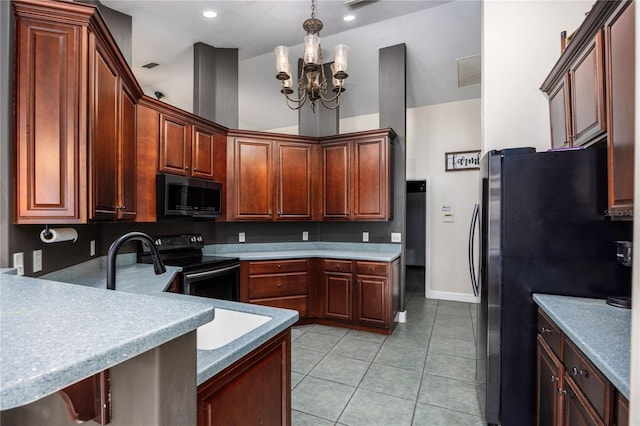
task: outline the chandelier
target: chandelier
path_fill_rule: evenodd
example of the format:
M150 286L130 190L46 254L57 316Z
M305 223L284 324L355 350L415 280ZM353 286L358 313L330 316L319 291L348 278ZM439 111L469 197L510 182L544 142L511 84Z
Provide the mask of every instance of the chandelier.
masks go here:
M335 109L339 106L341 93L344 92L343 81L348 77L347 71L347 60L348 46L343 44L336 45L334 49L334 61L330 67L334 94L327 96L328 86L324 68L319 33L324 23L315 17L316 7L316 0L312 0L311 13L311 18L304 21L303 28L307 34L304 38L304 48L303 63L297 84L299 97L298 99L291 98L293 81L288 57L289 49L285 46L279 46L274 49L276 57L276 68L278 73L276 77L281 83L281 92L285 97L287 106L293 110L299 110L309 99L311 110L315 113L316 101L320 101L323 106L329 109Z

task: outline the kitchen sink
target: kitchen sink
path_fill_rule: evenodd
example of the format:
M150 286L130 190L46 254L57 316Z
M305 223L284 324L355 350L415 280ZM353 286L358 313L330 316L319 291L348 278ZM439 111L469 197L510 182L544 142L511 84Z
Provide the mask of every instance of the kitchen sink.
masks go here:
M269 321L271 317L255 314L215 308L215 319L197 328L197 349L210 350L218 348L230 343L255 329L261 325Z

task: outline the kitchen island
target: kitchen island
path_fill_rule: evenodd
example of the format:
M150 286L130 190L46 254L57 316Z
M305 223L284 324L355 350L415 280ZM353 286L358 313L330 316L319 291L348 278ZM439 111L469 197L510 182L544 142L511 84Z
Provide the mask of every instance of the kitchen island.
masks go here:
M98 260L47 276L48 280L22 277L6 274L1 276L2 346L0 353L0 400L3 420L12 419L12 414L25 418L19 407L24 407L93 374L112 367L113 417L111 424L130 424L136 420L148 424L170 424L180 416L180 422L196 419L196 387L235 363L272 338L286 330L297 320L297 312L175 294L165 292L179 268L169 267L164 275L154 275L152 266L130 263L131 256L124 255L119 261L116 292L105 290L104 262ZM213 350L196 350L196 329L213 318L215 308L245 312L249 311L272 318L268 322L224 346ZM125 388L117 383L117 378L148 369L155 359L159 359L157 367L174 372L182 367L191 379L183 380L182 387L191 387L186 400L173 394L180 393L171 380L159 373L159 377L138 377L136 381L159 385L160 392L150 388L143 389ZM171 398L173 405L162 401L146 401L142 405L138 399L157 392L160 398ZM146 404L153 413L137 417L134 410L143 409ZM51 404L62 405L53 395ZM175 413L167 413L171 406L178 407ZM127 400L135 401L124 410Z

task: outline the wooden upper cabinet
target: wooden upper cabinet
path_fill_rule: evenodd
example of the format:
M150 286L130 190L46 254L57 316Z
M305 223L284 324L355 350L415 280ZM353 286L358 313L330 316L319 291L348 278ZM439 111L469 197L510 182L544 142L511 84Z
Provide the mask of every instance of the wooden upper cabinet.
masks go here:
M328 220L335 219L344 220L349 218L349 210L351 194L350 163L350 145L349 140L335 143L327 143L322 145L323 173L323 219Z
M118 195L117 191L118 177L119 109L120 82L117 71L112 63L106 56L102 46L98 43L93 50L93 59L90 64L92 72L90 91L91 114L90 119L90 151L91 155L90 172L91 189L90 194L90 219L116 219L118 209Z
M15 147L16 169L14 223L71 223L86 222L86 161L81 161L86 151L85 114L86 96L83 86L86 76L86 63L80 54L86 35L86 27L56 21L46 22L37 16L33 16L30 8L17 3L13 5L16 19L15 42L16 55L15 72Z
M215 149L214 145L215 137L215 132L197 126L193 126L191 155L192 175L199 178L212 179L214 178L214 155Z
M179 117L176 117L161 113L160 118L159 164L159 171L169 173L186 176L190 176L191 158L191 127L187 121Z
M635 2L626 1L621 6L605 24L606 81L608 108L608 136L609 208L611 216L617 218L631 218L633 209L634 175L634 156L635 134L634 130L635 92Z
M135 105L141 91L95 7L65 2L36 2L17 0L12 2L16 25L15 115L16 119L16 170L15 223L84 223L90 220L134 219L136 208L136 149L135 145L136 125Z
M233 169L234 175L232 180L233 184L232 188L233 206L233 219L240 220L272 220L273 210L273 142L268 140L237 138L233 141Z
M118 219L125 220L132 220L136 219L137 213L137 147L136 140L137 118L136 102L132 95L123 87L121 91L120 101L121 105L120 138L119 148L118 193Z
M571 114L572 120L571 131L572 145L578 147L596 139L606 131L606 124L604 86L603 31L598 31L595 37L582 54L569 69L571 101Z
M549 95L551 133L551 142L552 148L560 148L570 146L569 136L571 133L570 122L571 124L571 115L569 97L569 88L568 75L566 75L551 92Z
M334 140L328 139L322 142L323 180L323 220L388 220L392 218L393 212L392 192L393 184L393 139L396 135L389 129L385 129L338 137Z
M314 152L315 145L303 143L287 142L276 142L276 175L276 220L312 220L313 206L312 202L313 188L313 163L315 159Z
M389 184L390 180L389 155L388 138L374 137L353 141L352 184L352 218L356 220L385 220L389 218L390 200Z

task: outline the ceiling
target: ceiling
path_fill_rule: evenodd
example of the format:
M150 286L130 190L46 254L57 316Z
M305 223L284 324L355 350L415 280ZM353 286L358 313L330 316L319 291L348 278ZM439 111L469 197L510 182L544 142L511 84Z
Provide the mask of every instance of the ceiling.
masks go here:
M311 16L310 0L226 0L220 1L162 0L101 0L102 4L132 17L132 69L145 92L152 96L156 90L166 95L162 100L188 111L192 110L193 88L193 43L202 42L218 48L237 48L239 59L239 106L240 128L260 130L276 129L297 124L297 113L286 108L275 77L275 58L272 49L279 44L289 46L291 63L302 54L303 21ZM340 113L341 119L378 112L378 49L405 42L407 49L407 104L409 108L480 97L480 86L458 88L456 59L480 54L480 0L439 1L433 0L380 0L350 12L343 0L318 0L316 15L325 25L321 32L323 55L331 60L333 56L333 45L343 43L350 46L348 77ZM215 19L202 17L203 10L214 10L219 14ZM349 12L357 17L353 22L346 22L341 18ZM157 62L159 66L152 69L141 68L148 62Z

